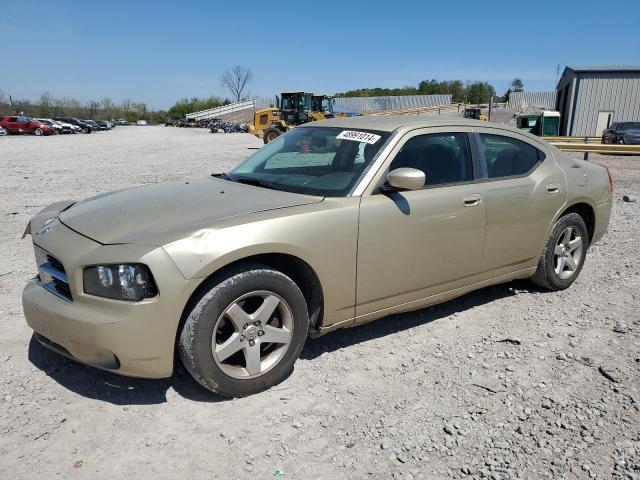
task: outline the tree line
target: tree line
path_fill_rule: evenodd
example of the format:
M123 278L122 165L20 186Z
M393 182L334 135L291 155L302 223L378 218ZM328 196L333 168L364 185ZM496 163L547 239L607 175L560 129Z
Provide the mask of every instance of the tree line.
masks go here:
M153 122L162 122L166 117L166 112L159 110L150 110L144 102L137 102L127 99L117 104L110 98L106 97L100 100L93 100L83 103L74 98L62 97L56 97L46 91L41 94L39 99L34 101L27 99L14 98L0 89L0 113L40 118L65 117L75 117L96 120L125 119L131 122L139 120L145 120Z
M336 93L335 97L357 97L380 96L421 95L448 94L452 94L452 102L457 103L488 103L492 96L496 102L507 101L511 92L516 91L523 91L524 87L522 80L519 78L515 78L504 96L496 96L496 91L494 87L487 82L479 81L474 82L457 80L438 81L434 79L421 81L417 86L405 86L401 88L362 88L339 93Z

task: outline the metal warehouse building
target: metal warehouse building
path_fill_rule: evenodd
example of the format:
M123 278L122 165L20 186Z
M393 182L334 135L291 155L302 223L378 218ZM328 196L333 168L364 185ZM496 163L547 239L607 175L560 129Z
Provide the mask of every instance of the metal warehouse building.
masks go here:
M594 66L572 67L567 66L564 71L556 88L556 110L560 111L561 115L560 135L575 136L600 136L603 130L616 121L640 121L640 66Z

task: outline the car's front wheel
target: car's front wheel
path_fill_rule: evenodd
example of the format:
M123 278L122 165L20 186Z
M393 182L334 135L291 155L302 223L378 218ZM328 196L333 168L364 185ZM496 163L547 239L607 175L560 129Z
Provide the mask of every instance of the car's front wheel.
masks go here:
M44 132L41 128L37 128L34 130L34 134L37 136L41 136L45 133Z
M555 224L541 256L535 273L531 279L536 285L549 290L560 290L568 288L577 278L584 264L589 241L587 227L582 217L575 213L570 213L561 217Z
M275 128L268 128L264 133L263 138L264 144L270 143L270 142L274 141L277 137L281 135L281 131Z
M179 351L183 364L195 379L207 389L225 396L242 397L263 391L283 381L290 372L303 347L308 334L309 322L305 299L297 285L289 277L278 271L261 265L254 265L233 272L202 295L189 312L179 338Z

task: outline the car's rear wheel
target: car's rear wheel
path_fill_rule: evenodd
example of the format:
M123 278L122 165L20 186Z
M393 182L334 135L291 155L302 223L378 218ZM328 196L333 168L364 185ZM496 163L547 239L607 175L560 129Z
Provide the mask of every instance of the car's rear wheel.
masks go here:
M37 136L42 136L44 133L42 129L41 128L37 128L34 130L34 134Z
M239 397L261 392L281 382L290 372L304 345L308 333L309 321L305 299L297 285L288 277L280 272L261 265L253 265L241 270L233 272L204 294L189 312L179 338L179 351L183 364L195 379L207 389L225 396Z
M539 261L537 270L531 279L536 285L549 290L560 290L568 288L577 278L584 264L589 241L588 231L585 223L581 216L575 213L570 213L561 217L555 224Z
M9 135L9 130L7 128L0 126L0 136L5 136Z

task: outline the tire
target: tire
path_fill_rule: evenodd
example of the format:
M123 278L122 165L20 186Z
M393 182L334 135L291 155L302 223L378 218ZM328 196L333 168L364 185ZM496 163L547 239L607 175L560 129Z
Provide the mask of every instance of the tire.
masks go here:
M566 289L574 282L579 275L584 264L589 242L587 227L582 217L575 213L570 213L563 216L556 222L546 243L535 273L531 278L532 282L538 286L545 289L555 291ZM569 244L569 249L565 248ZM567 238L567 230L569 233Z
M0 126L0 136L8 136L10 133L8 129L4 127Z
M82 132L86 134L90 134L91 132L90 128L84 127L82 128Z
M281 131L275 128L269 128L264 132L263 137L264 144L266 144L271 142L281 135Z
M34 134L37 136L41 136L45 134L41 128L37 128L34 130Z
M301 352L308 334L309 320L305 299L297 285L289 277L278 271L262 265L248 265L229 274L219 283L204 293L189 312L179 336L178 348L181 359L185 367L202 386L211 391L227 397L241 397L261 392L281 382L288 376ZM260 315L260 309L267 312L277 303L270 315ZM254 358L253 369L249 365L249 357ZM251 311L254 318L244 316ZM260 325L250 322L263 320ZM274 342L264 341L269 337Z

